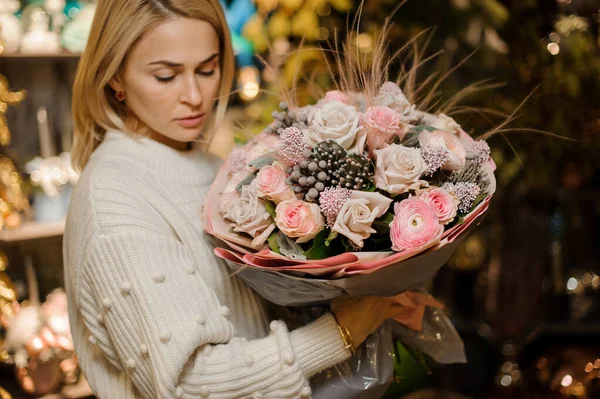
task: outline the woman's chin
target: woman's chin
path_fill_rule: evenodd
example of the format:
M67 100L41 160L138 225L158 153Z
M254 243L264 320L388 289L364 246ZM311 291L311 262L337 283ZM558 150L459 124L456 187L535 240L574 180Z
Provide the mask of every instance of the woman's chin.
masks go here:
M185 143L197 140L202 136L203 130L203 126L198 127L194 128L184 128L177 125L173 132L172 138L177 141Z

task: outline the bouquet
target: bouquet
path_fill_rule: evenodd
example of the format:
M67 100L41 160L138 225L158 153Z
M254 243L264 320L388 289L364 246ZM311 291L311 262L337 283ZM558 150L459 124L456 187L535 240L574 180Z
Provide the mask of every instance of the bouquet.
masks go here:
M205 229L211 234L223 241L228 247L216 248L215 253L226 260L253 287L269 300L282 305L298 305L330 299L344 293L355 295L369 294L391 296L418 286L430 278L446 261L456 246L473 225L481 220L495 191L494 164L490 156L490 148L485 141L472 139L454 119L442 113L436 115L420 111L410 102L396 83L386 82L370 98L367 93L335 91L328 92L314 105L292 108L286 103L280 104L281 111L274 112L274 121L264 132L244 146L233 151L219 172L204 207Z
M341 296L373 295L393 298L407 309L397 324L384 326L368 345L344 367L336 367L342 381L321 383L322 398L379 397L384 392L372 392L378 387L385 388L389 382L391 343L390 327L402 342L441 363L466 362L462 341L446 315L438 310L443 307L421 288L446 262L458 244L483 218L496 188L494 163L487 142L474 139L445 111L427 112L435 88L417 104L419 90L414 87L416 66L393 82L389 80L382 61L384 40L380 40L370 68L365 68L345 49L346 63L336 59L341 77L336 90L326 92L315 104L300 106L291 101L283 101L268 127L245 145L232 151L217 175L204 204L202 214L205 231L221 241L214 253L226 261L230 269L267 300L283 306L316 306ZM447 102L454 105L464 92ZM348 388L341 397L339 387Z

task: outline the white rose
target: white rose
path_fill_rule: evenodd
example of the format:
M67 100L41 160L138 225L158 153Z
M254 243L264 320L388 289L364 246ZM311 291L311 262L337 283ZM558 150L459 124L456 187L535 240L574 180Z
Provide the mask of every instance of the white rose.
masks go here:
M365 240L372 234L377 232L371 226L374 220L384 215L392 202L392 200L379 193L358 191L354 190L350 198L343 205L338 215L332 230L349 238L357 247L362 248Z
M418 117L415 104L411 104L400 88L394 82L386 82L381 88L378 94L373 101L373 105L383 107L388 107L395 110L400 113L404 122L409 122L416 121Z
M451 133L455 135L460 131L461 127L454 119L440 112L437 116L434 122L430 124L431 126L444 131Z
M362 153L365 143L366 135L360 123L360 118L359 114L353 106L334 100L314 108L311 123L305 133L308 144L313 146L322 141L327 140L333 140L349 152Z
M252 245L262 245L273 231L276 227L270 215L265 208L264 201L258 198L254 184L243 186L241 195L237 193L234 193L224 197L224 199L221 203L221 213L225 219L230 221L234 231L239 233L242 232L248 234L253 238Z
M422 158L420 149L407 147L397 144L393 144L385 148L374 151L376 159L376 168L374 178L377 187L392 194L400 194L405 193L411 190L416 190L424 186L427 187L427 182L419 179L427 169L427 165Z

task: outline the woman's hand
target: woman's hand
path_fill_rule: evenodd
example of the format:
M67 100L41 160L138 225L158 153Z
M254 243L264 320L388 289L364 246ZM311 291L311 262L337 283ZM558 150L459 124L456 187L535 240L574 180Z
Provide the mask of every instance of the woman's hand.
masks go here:
M390 299L370 296L357 298L339 298L332 301L331 310L340 326L347 328L352 339L352 343L356 348L363 343L367 337L379 327L385 321L393 317L400 312L402 306Z

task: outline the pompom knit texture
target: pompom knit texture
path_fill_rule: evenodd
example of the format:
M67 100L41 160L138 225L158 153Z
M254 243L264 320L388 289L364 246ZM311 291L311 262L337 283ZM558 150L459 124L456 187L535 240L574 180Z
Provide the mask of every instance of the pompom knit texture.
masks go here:
M98 397L104 399L159 398L302 398L311 396L309 381L311 376L349 357L332 316L328 314L308 325L290 332L283 321L270 320L268 306L243 281L231 275L225 263L214 255L210 239L204 232L199 212L221 162L217 157L197 151L180 152L150 139L132 137L122 132L108 131L104 141L94 152L73 193L64 239L65 281L69 302L70 323L77 355L85 376Z

